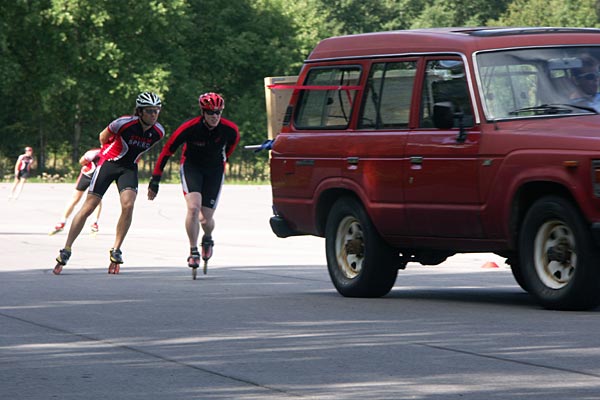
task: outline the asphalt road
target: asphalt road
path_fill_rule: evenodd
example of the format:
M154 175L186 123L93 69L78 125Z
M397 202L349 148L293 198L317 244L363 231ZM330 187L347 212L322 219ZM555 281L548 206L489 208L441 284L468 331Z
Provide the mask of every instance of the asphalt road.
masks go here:
M336 294L326 271L323 239L310 237L277 239L268 228L272 192L268 186L225 186L216 216L215 251L208 273L193 281L185 262L188 246L183 224L184 202L178 185L163 185L155 202L146 201L144 186L136 204L133 225L123 247L124 264L120 276L106 274L119 206L114 187L106 195L99 233L94 237L86 231L75 242L72 259L59 277L51 273L57 251L64 243L66 233L48 236L72 191L72 185L27 183L19 201L6 201L11 185L0 183L0 253L4 259L0 271L0 399L385 399L600 399L600 312L558 312L543 310L517 286L502 259L490 254L457 255L437 267L410 264L399 276L392 292L382 299L347 299ZM487 262L496 262L499 268L483 268Z

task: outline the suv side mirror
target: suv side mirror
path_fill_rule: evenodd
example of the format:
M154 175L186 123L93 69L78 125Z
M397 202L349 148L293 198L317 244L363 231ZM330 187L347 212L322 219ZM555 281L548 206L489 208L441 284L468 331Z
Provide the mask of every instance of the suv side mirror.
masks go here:
M444 102L435 103L433 109L433 122L435 127L439 129L450 129L454 126L454 121L453 104L450 101Z
M466 133L464 127L464 113L461 111L455 113L453 110L455 105L451 102L447 101L447 102L434 103L433 118L434 126L439 129L450 129L454 127L454 119L457 118L459 127L459 133L457 137L457 142L462 143L466 140Z

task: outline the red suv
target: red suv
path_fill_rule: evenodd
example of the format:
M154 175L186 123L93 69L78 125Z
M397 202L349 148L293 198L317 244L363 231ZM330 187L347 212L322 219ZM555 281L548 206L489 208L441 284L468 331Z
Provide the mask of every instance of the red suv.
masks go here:
M466 28L400 31L329 38L320 42L305 62L291 96L281 131L272 143L271 172L274 215L269 222L278 237L308 234L325 237L328 269L335 288L346 297L375 297L387 294L408 262L435 265L456 253L493 252L506 258L519 285L538 299L543 306L552 309L590 309L600 304L600 96L598 92L600 56L600 30L571 28L481 29Z

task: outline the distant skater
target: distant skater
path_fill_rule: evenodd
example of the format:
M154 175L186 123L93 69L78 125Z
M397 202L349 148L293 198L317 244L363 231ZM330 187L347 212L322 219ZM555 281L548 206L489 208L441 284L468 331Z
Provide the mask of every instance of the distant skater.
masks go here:
M25 153L20 155L15 163L14 172L15 179L9 196L9 200L13 199L17 200L20 195L24 185L28 178L29 178L31 169L35 167L35 160L33 157L33 151L32 147L27 146L29 147L25 147Z

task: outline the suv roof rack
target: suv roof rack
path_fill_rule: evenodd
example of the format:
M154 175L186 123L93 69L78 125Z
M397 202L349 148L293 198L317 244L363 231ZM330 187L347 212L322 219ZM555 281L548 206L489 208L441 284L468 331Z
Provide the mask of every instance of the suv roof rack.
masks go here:
M600 29L594 28L561 27L522 27L518 28L485 28L469 31L463 31L471 36L482 37L505 36L513 35L532 34L562 33L595 33L600 34Z

